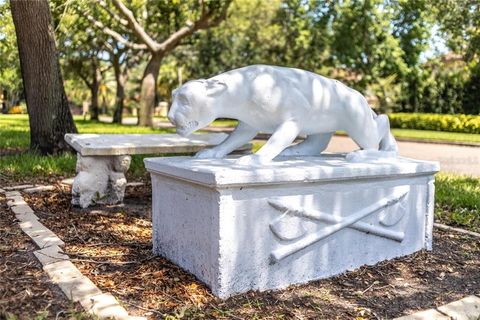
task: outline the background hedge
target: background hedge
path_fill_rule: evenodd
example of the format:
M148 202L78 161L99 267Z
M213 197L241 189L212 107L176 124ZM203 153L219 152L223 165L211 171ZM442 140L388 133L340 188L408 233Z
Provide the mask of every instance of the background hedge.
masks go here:
M415 113L391 113L389 117L392 128L412 129L455 132L478 134L480 133L480 116L476 115L469 115L459 114L455 115L445 114Z

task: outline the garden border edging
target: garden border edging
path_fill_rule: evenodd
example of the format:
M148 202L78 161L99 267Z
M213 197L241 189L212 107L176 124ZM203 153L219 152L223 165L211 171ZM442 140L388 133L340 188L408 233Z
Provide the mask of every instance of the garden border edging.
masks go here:
M39 249L33 252L52 282L58 286L67 297L71 301L80 303L85 311L101 319L130 320L147 320L143 317L129 316L125 308L122 307L114 296L109 293L104 293L87 277L82 274L74 265L67 254L62 249L64 242L48 228L38 221L38 218L33 211L24 200L20 192L23 189L33 188L34 187L26 184L21 186L0 188L0 192L6 196L7 204L14 214L23 232L29 236ZM45 191L50 190L47 187Z

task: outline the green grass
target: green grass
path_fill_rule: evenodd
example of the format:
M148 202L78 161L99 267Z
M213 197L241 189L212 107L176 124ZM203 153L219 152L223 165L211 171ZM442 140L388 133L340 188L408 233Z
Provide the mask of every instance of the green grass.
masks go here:
M41 156L28 151L30 142L29 123L27 115L0 115L0 151L6 155L0 156L0 177L5 176L10 180L20 182L41 177L45 179L51 176L60 176L69 177L75 175L75 170L76 156L68 153L56 156ZM86 121L81 117L74 117L79 133L110 133L114 134L125 133L159 133L174 132L174 129L154 129L146 127L130 126L97 122ZM144 155L137 155L132 157L132 164L128 174L131 176L140 176L145 173L143 163Z
M0 115L0 149L7 149L28 148L30 141L28 115ZM94 122L87 120L83 120L82 116L76 116L74 119L79 133L139 133L157 133L174 132L174 129L154 129L147 127L130 126L98 122Z
M435 131L425 130L403 129L391 129L393 135L397 138L409 139L416 140L430 140L450 142L480 143L480 134L459 133L455 132L449 132ZM342 135L346 135L346 132L340 131L336 134Z
M0 149L9 149L28 148L30 142L29 131L29 126L28 117L25 115L0 115Z
M459 133L453 132L448 132L434 131L424 130L402 129L391 129L392 132L395 137L412 139L425 140L453 141L456 142L469 142L480 143L480 134Z
M439 173L436 177L436 208L435 212L437 221L445 224L462 227L476 232L480 232L480 179L476 178L444 173Z

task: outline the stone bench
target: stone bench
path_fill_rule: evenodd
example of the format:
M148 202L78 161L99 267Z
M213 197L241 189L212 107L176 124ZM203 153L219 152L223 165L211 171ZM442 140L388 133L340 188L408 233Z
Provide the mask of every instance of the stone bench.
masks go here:
M72 204L85 208L94 203L116 204L122 202L127 182L125 175L131 163L131 155L138 154L172 154L193 153L205 148L214 146L220 143L228 136L224 133L203 133L191 135L187 138L174 134L65 134L65 141L77 151L77 160L76 169L77 173L72 186ZM246 144L236 152L245 153L251 152L251 144Z

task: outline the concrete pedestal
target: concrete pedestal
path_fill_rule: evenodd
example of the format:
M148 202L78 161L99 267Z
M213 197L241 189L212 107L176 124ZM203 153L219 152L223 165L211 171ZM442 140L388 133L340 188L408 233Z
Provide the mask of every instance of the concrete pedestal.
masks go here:
M396 159L383 159L362 163L348 163L342 155L319 157L283 158L262 166L244 166L236 164L234 159L194 159L189 157L157 158L145 159L145 165L152 175L153 209L153 249L155 254L164 256L195 275L210 287L213 293L222 298L250 290L276 289L338 274L366 264L371 265L380 261L410 254L421 249L431 249L434 200L434 174L440 169L437 163L400 158Z

